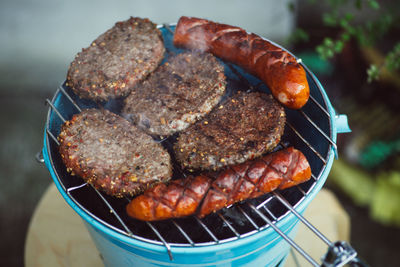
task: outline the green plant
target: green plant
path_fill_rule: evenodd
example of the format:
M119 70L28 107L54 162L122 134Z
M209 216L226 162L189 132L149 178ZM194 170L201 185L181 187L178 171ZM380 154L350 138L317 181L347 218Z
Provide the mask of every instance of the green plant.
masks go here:
M333 58L336 54L341 53L346 43L352 39L356 40L360 47L371 47L376 46L378 42L385 38L390 32L398 29L400 20L400 8L399 3L395 3L393 7L389 6L382 7L377 0L326 0L320 1L326 5L327 9L321 15L322 22L325 27L338 29L338 35L334 37L325 37L322 42L316 47L316 51L322 59L327 60ZM395 72L400 69L400 41L397 41L388 51L384 51L384 62L379 64L372 64L367 68L368 81L371 82L379 79L383 71ZM309 40L309 33L304 29L298 27L288 41L292 42ZM368 12L375 18L371 19L369 18L362 21L356 20L356 13L361 11ZM317 0L308 0L308 3L315 4ZM290 4L288 8L293 9L293 4ZM352 9L348 7L355 7Z
M362 206L368 209L372 218L382 224L400 227L400 172L395 170L378 172L375 176L370 173L358 168L347 162L341 159L337 159L333 165L329 177L328 182L332 185L337 186L351 198L355 204Z

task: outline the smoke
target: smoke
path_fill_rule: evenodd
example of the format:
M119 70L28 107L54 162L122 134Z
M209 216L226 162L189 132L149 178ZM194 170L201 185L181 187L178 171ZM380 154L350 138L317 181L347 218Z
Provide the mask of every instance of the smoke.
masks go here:
M190 46L191 49L201 52L208 52L210 49L210 45L209 38L207 38L207 32L201 27L196 28L196 31L191 32L191 34L189 35L188 36L190 40L190 41L187 42Z

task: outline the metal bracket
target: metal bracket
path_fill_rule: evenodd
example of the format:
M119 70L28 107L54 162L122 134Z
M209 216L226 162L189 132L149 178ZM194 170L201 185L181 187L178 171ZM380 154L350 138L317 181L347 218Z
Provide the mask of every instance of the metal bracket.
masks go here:
M43 157L42 150L40 150L40 151L36 153L35 157L38 162L40 163L44 163L44 159Z
M347 263L351 266L368 266L357 258L357 252L347 242L343 241L337 241L330 246L327 252L322 259L321 267L338 267L345 266Z

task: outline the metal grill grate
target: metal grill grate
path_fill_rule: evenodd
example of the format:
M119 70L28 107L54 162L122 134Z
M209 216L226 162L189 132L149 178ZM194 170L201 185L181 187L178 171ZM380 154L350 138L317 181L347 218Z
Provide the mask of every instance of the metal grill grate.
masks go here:
M59 157L57 148L59 143L56 137L62 124L75 113L81 112L82 108L92 107L97 104L79 99L63 84L57 90L52 100L45 100L50 107L47 117L46 130L46 141L52 167L65 192L80 208L97 221L120 233L135 239L163 246L172 260L171 246L184 246L191 247L213 245L232 241L252 235L271 227L314 266L321 266L318 262L313 259L299 246L276 226L277 222L290 214L295 216L331 248L335 245L331 242L296 211L296 207L300 204L315 187L326 167L329 154L332 148L336 151L336 145L332 137L331 122L330 114L326 108L327 104L319 87L317 91L312 91L309 103L301 110L295 111L287 110L288 117L286 130L279 148L294 144L303 152L309 160L312 167L312 179L308 182L283 191L274 192L260 198L238 204L201 219L194 216L182 219L176 219L159 222L141 222L127 217L124 211L124 206L130 201L128 198L116 199L106 195L76 177L69 176ZM226 63L226 70L230 79L228 87L244 86L258 90L265 90L264 85L235 66ZM168 25L161 26L166 44L173 33ZM103 205L90 206L84 198L95 197L97 202ZM353 259L356 255L354 251L342 260L346 263ZM298 121L303 125L307 124L312 130L302 131ZM309 78L318 84L314 76L310 74ZM60 108L58 104L62 99L64 103ZM177 52L170 48L167 52L172 53ZM166 139L159 142L170 142ZM315 135L319 136L316 143ZM186 174L181 171L180 176ZM196 232L203 232L199 236Z

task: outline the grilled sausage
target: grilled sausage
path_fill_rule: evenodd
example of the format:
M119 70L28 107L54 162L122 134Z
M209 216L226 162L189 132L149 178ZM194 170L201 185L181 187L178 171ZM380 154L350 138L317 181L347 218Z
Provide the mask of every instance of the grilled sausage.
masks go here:
M294 109L298 109L305 105L309 97L309 86L306 78L306 74L303 68L292 55L257 35L252 33L248 33L244 30L238 27L217 23L203 19L182 16L179 20L175 30L174 39L174 45L178 47L182 47L190 49L195 49L210 52L224 60L237 64L256 76L266 83L274 96L283 104L288 107Z
M284 189L306 181L311 177L311 170L308 162L306 158L299 150L290 147L267 155L255 160L246 162L229 168L214 175L208 174L174 180L167 185L163 183L158 184L135 198L128 204L126 208L128 215L134 218L146 221L151 221L182 217L190 215L196 215L200 218L235 203L243 200L257 197L277 189Z

